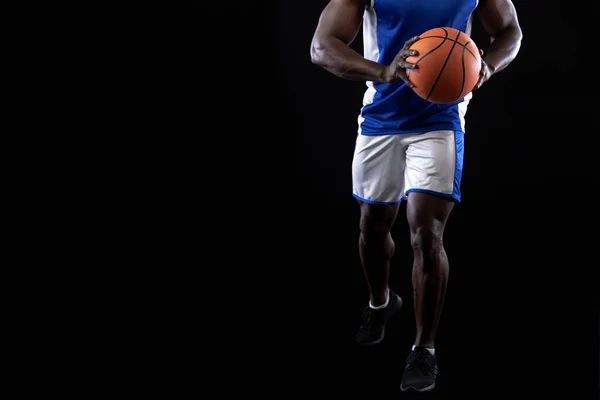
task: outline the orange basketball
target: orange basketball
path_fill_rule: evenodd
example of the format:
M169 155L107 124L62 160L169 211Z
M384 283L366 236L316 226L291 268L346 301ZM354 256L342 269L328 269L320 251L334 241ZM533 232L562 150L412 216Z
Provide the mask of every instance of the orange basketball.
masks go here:
M420 35L418 40L409 48L419 51L418 55L406 58L408 62L417 64L418 68L406 70L409 80L415 85L413 89L416 94L429 102L441 104L450 103L462 99L472 91L479 79L481 64L479 49L470 37L463 32L449 27L442 27L429 30Z

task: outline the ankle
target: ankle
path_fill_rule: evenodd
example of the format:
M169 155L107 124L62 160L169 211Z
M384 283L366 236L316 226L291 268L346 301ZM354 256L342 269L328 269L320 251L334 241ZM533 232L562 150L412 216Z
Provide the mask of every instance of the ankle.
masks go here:
M380 294L371 295L371 300L370 298L369 306L372 308L382 308L386 307L389 303L390 298L389 293L389 288L382 293Z
M434 344L430 344L428 345L418 345L420 347L422 347L426 349L431 355L435 356L435 351ZM412 350L413 350L418 346L413 344Z
M434 349L435 347L435 346L434 342L415 342L414 346L413 344L413 349L416 347L421 347L429 349Z

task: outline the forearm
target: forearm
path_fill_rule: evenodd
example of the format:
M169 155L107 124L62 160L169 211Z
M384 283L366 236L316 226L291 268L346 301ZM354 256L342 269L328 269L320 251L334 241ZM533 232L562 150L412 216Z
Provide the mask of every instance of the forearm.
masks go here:
M505 68L514 60L518 53L521 45L522 34L520 29L517 27L512 27L505 30L492 41L488 49L488 51L484 59L486 63L494 73L498 72Z
M354 81L363 81L386 82L385 74L386 66L366 59L343 42L335 37L329 37L319 40L315 40L311 46L311 59L313 63L323 68L341 78Z

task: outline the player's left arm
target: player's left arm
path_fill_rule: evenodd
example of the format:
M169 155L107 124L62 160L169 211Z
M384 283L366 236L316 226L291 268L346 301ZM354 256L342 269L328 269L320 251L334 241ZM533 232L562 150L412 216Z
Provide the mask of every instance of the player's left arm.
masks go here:
M485 32L489 35L491 42L486 55L483 59L480 79L476 86L478 88L494 74L506 68L515 58L519 52L523 35L519 23L516 10L511 0L481 0L477 9L477 14Z

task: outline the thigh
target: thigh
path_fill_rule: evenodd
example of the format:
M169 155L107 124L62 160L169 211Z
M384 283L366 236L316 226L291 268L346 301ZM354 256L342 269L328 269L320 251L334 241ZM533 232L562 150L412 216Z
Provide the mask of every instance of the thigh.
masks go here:
M407 220L412 234L418 231L423 231L440 234L441 235L445 227L448 218L454 206L454 200L449 198L422 192L413 192L408 195L407 207L406 211L407 215Z
M436 131L410 136L407 140L406 156L405 189L406 194L413 192L427 193L460 201L460 183L462 172L464 145L462 132L449 131Z
M352 165L352 172L353 194L360 201L371 204L384 205L394 205L400 203L403 191L404 177L405 154L400 135L384 135L372 136L358 135Z

